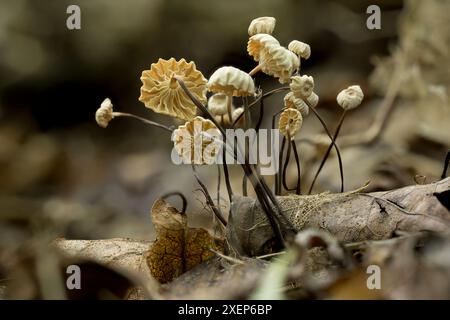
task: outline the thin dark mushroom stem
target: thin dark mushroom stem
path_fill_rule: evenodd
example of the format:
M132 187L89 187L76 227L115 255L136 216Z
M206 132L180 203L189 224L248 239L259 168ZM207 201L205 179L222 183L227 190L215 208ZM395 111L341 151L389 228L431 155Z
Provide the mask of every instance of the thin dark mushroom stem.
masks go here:
M318 112L314 109L316 108L309 105L310 110L312 110L315 115L318 119L322 125L326 133L331 140L331 145L335 148L337 155L339 167L341 183L341 192L343 192L344 188L344 182L343 167L341 155L339 148L329 130L325 122ZM312 188L310 188L307 194L311 194Z
M347 112L345 109L342 113L341 117L332 139L332 142L328 147L326 151L318 169L310 186L308 194L311 194L311 192L318 177L324 165L327 160L330 153L332 147L336 140L341 128ZM341 194L344 190L343 179L341 179Z
M161 196L161 199L165 200L166 199L172 196L177 196L181 198L182 202L182 208L181 212L185 213L187 209L187 200L185 196L180 192L179 191L175 191L173 192L169 192Z
M277 171L275 174L274 191L276 196L277 195L279 194L279 188L278 190L279 182L279 175ZM276 118L283 110L283 109L277 112L272 116L271 129L274 130L276 125L275 122L276 122ZM274 144L272 139L272 154L274 150ZM277 167L281 166L281 164L279 161ZM274 157L275 161L277 161L276 157ZM273 139L274 139L273 135L272 138Z
M133 114L120 112L113 112L113 114L114 118L121 117L126 117L133 118L139 120L144 123L149 125L163 129L170 132L173 132L174 129L161 124L144 118Z
M446 155L444 162L444 166L443 171L441 176L441 180L442 179L446 178L447 174L447 172L450 160L450 150L449 150Z
M283 165L282 174L282 183L285 190L289 191L296 190L296 188L294 188L290 189L287 185L287 181L286 176L287 169L290 161L291 150L292 146L290 142L290 137L288 136L289 137L285 140L288 142L287 145L286 157Z
M281 194L282 179L281 166L283 162L283 158L284 150L286 142L286 138L283 136L281 148L279 155L279 162L278 160L279 165L279 169L276 175L276 182L275 195L281 195Z
M218 220L225 226L227 225L227 222L219 208L215 205L206 187L201 180L194 164L192 164L192 167L193 173L205 196L207 204L211 209Z
M220 197L221 181L221 174L220 165L217 165L218 174L217 189L217 196L216 200L217 204L217 207L220 208Z
M297 195L301 195L301 171L299 155L297 149L295 141L291 141L292 147L294 153L294 157L296 162L297 172L297 182L296 193Z

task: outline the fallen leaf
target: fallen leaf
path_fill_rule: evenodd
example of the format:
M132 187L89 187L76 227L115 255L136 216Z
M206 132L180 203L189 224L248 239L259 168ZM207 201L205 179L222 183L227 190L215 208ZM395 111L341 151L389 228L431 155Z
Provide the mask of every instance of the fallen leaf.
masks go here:
M185 212L180 212L162 199L157 199L153 205L151 212L152 220L155 226L156 234L157 238L150 248L147 254L147 262L152 276L161 283L169 282L180 275L214 256L214 253L210 250L223 251L223 241L210 235L207 231L201 228L188 228L187 219Z

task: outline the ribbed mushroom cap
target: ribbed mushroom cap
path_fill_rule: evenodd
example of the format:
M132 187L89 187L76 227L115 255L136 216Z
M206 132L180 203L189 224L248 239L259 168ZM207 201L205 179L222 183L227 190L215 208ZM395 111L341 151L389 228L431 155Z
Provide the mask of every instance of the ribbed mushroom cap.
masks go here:
M293 108L297 109L301 113L303 117L306 117L309 113L309 108L308 106L303 99L298 98L292 93L294 92L290 92L284 96L284 102L285 108Z
M256 34L272 34L276 24L276 19L272 17L260 17L251 21L248 31L249 36L252 36Z
M223 93L228 95L237 96L247 96L255 94L255 87L254 82L250 75L247 73L234 67L226 66L218 69L213 73L208 81L207 86L209 91L217 93Z
M294 40L290 42L288 46L288 49L299 56L304 59L308 59L310 57L311 51L310 46L307 44L297 40Z
M201 72L197 70L194 62L188 62L184 59L177 61L173 58L167 60L159 59L157 63L152 64L150 70L146 70L142 72L141 80L143 84L141 88L141 94L139 99L147 107L158 113L164 114L186 120L194 118L196 114L196 107L191 100L180 86L176 78L177 77L181 79L192 94L202 103L206 103L206 81Z
M301 113L296 109L292 108L288 108L283 111L280 115L278 127L282 135L291 140L293 140L295 135L299 130L302 126L303 120Z
M360 105L364 97L364 95L359 85L353 85L344 90L341 91L337 96L337 101L340 106L345 110L348 110L353 109Z

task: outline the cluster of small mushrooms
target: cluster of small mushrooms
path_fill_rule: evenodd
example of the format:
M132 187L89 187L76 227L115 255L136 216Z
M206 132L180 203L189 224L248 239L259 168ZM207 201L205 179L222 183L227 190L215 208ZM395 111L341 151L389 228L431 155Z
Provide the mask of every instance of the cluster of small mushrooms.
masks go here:
M253 76L259 71L276 78L282 84L289 85L284 88L288 91L284 98L284 107L279 113L278 129L289 143L294 140L295 136L302 126L303 120L318 103L319 97L314 91L314 78L307 75L300 75L301 60L310 58L311 52L310 45L297 40L290 41L286 49L272 34L275 28L276 19L272 17L260 17L252 21L248 29L249 38L247 46L248 53L257 64L253 70L246 72L232 66L224 66L217 69L207 80L197 68L194 62L188 62L184 59L178 60L171 58L167 60L161 59L151 65L150 69L143 71L141 77L142 85L139 100L148 108L155 112L184 120L184 124L175 129L126 113L113 112L112 103L108 98L102 103L96 114L97 123L102 127L106 127L113 118L119 116L133 117L171 131L175 149L184 160L187 154L191 154L193 146L189 146L197 136L203 134L205 130L216 130L219 136L224 128L234 128L248 122L249 115L247 98L260 99L263 91L255 87ZM363 99L363 91L356 84L340 92L337 97L337 102L345 111L357 107ZM205 149L214 140L210 135L204 135L202 145ZM234 107L233 97L242 97L243 107ZM200 159L196 164L210 163L205 159ZM198 115L199 108L208 119ZM207 100L207 92L212 93ZM216 148L212 154L216 155ZM333 139L330 148L334 143Z

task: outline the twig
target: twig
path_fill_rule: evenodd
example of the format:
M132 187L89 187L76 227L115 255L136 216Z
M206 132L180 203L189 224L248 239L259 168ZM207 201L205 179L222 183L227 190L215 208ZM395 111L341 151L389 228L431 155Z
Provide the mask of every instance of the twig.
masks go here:
M152 121L149 120L133 114L120 112L113 112L113 116L116 117L126 117L133 118L139 120L144 123L163 129L170 132L173 132L173 128L169 127L166 126L156 122Z

